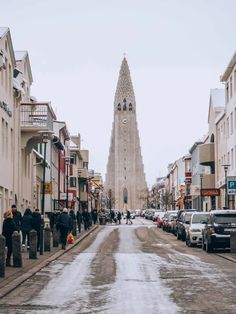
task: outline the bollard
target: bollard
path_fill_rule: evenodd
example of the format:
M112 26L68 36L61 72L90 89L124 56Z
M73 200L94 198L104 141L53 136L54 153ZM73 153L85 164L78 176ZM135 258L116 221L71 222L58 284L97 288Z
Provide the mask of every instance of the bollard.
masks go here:
M59 245L59 232L56 228L56 225L54 225L53 228L53 247L58 247Z
M12 243L13 261L13 266L16 267L22 267L22 260L21 243L21 236L19 232L15 231L14 230L12 237Z
M77 225L76 220L73 220L73 224L72 235L75 236L77 235Z
M231 253L236 253L236 232L231 232L230 235L230 249Z
M37 240L38 242L37 235L37 231L33 229L33 230L30 231L29 240L30 247L29 250L29 259L37 259Z
M5 253L5 242L6 244L5 237L2 235L0 235L0 277L5 277L5 262L6 258Z
M45 231L44 234L44 251L51 251L51 231L49 227L47 227L43 230Z

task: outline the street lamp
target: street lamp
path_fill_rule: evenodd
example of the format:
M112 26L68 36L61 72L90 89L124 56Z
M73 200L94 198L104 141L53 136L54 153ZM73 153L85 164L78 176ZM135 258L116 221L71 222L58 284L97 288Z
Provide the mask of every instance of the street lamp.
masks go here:
M81 192L80 185L80 181L82 170L78 170L78 180L79 194L79 213L81 209L81 204L80 206L81 202Z
M70 156L66 156L65 158L66 168L66 207L68 210L68 196L69 180L69 170L70 160Z
M228 169L230 166L230 164L224 164L220 166L224 167L225 177L225 207L227 210L228 206L228 198L227 183L227 173Z
M44 151L43 170L42 187L42 191L41 210L41 214L42 218L41 220L40 237L40 255L43 255L43 234L44 222L45 204L45 186L46 166L46 154L47 144L51 137L54 132L50 131L40 131L38 132L42 137L42 141L44 145Z

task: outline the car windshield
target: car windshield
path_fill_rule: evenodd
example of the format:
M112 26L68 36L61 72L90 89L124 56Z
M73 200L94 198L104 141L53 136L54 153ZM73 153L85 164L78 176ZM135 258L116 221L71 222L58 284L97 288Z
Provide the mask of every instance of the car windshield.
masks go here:
M220 224L232 223L236 224L236 214L232 213L233 214L215 214L214 217L214 222Z
M197 215L193 215L192 222L193 223L202 223L207 222L208 216L209 218L209 214L195 214Z

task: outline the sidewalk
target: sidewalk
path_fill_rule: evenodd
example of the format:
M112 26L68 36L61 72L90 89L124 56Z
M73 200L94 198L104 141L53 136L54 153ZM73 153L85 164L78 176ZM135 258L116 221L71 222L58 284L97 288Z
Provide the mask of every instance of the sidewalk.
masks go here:
M236 263L236 253L217 253L217 255L232 262Z
M29 259L29 254L27 250L22 253L22 257L23 267L19 268L11 267L6 267L5 278L0 278L0 298L4 297L5 295L9 293L22 283L28 279L51 262L56 259L70 250L86 237L98 227L98 225L93 225L91 229L87 231L87 232L83 230L80 234L75 237L75 242L71 245L67 245L66 251L61 249L61 245L57 248L51 248L51 252L44 252L42 256L38 253L36 260Z

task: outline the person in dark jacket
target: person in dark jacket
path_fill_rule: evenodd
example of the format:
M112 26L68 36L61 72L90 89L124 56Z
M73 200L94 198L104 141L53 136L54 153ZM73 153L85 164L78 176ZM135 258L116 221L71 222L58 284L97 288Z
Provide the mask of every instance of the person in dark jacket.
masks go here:
M13 204L11 207L12 209L13 219L18 230L19 232L21 229L22 220L22 216L21 212L18 211L16 205Z
M4 218L2 235L5 237L6 241L7 251L6 266L11 266L10 259L11 259L12 251L12 235L14 231L18 231L18 229L13 219L12 209L8 209L4 214Z
M62 213L60 215L57 222L57 228L60 232L61 241L62 245L62 249L66 249L67 238L71 224L71 219L69 215L68 216L68 212L67 208L64 208Z
M70 224L71 222L70 229L69 231L72 232L73 228L73 222L76 221L76 216L73 209L71 209L69 213L70 219Z
M95 207L92 212L92 216L93 222L95 225L97 222L97 216L98 218L97 210Z
M76 217L79 234L81 231L81 226L83 219L83 218L81 210L78 210L76 214Z
M126 223L127 225L129 221L131 225L132 224L134 223L131 221L131 215L129 210L127 210Z
M35 231L36 229L37 235L37 249L39 252L40 242L40 233L42 218L41 220L41 215L38 208L36 208L32 215L32 227Z
M26 237L27 239L27 247L29 250L29 233L32 229L32 221L33 221L31 209L30 208L26 208L25 212L22 218L22 235L23 239L22 243L22 247L25 247Z
M120 225L121 223L121 214L119 210L117 214L117 219L119 222Z
M85 208L82 214L83 218L84 225L84 229L87 230L89 229L90 217L90 215L87 208Z

